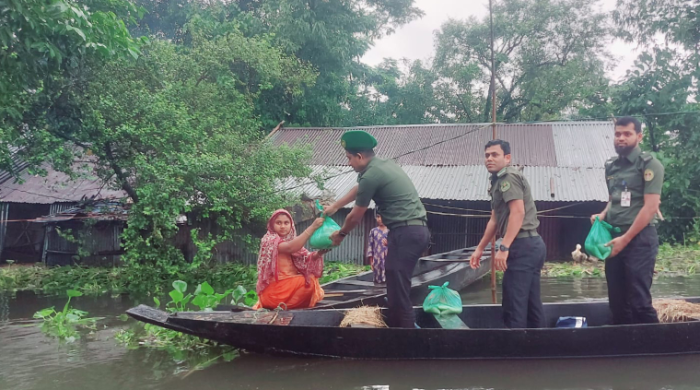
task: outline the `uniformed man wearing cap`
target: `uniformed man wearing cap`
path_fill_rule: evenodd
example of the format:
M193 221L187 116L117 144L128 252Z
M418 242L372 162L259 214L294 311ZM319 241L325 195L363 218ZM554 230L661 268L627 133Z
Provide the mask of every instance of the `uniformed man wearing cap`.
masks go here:
M605 263L605 270L608 287L609 304L614 324L649 323L659 323L657 313L652 305L652 300L650 291L658 248L658 237L655 225L655 217L659 208L664 172L662 164L649 153L640 151L639 144L643 137L641 124L636 118L624 117L617 120L615 125L614 144L618 156L609 159L605 164L606 179L610 197L609 203L603 212L591 217L592 223L597 217L622 230L608 245L612 247L612 253Z
M364 131L347 131L341 138L341 144L345 150L349 165L358 173L357 185L346 195L324 210L328 216L355 200L355 205L347 217L342 228L331 237L335 245L339 245L346 235L361 222L371 200L374 200L385 225L389 228L388 241L388 250L385 266L388 306L388 326L411 328L415 326L415 318L410 297L411 279L417 261L429 243L426 211L411 180L398 164L392 160L375 157L374 148L377 144L376 138Z
M537 232L539 224L536 207L532 195L530 185L519 170L509 166L511 159L510 143L502 140L492 140L485 145L485 165L491 176L491 216L482 239L470 259L472 268L478 268L483 251L497 233L503 239L493 260L496 270L505 271L502 283L502 304L504 325L509 328L536 328L545 326L543 308L540 296L540 275L546 256L546 248L544 242Z

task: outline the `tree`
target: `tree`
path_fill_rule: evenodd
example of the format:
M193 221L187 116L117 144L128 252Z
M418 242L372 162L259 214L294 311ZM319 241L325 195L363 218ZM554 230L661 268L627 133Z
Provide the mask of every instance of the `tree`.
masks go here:
M210 218L221 229L213 234L196 237L195 243L201 245L200 256L188 267L195 267L210 258L212 245L231 238L237 229L266 218L273 207L286 203L288 194L277 192L279 180L291 177L306 177L310 172L306 164L309 152L301 149L275 148L265 140L255 113L255 103L263 91L275 87L294 96L315 78L310 67L275 47L270 36L247 38L238 30L213 37L206 23L202 25L195 20L185 25L191 33L191 46L185 47L157 39L144 47L138 60L123 59L105 63L99 68L91 68L87 75L64 91L65 100L57 109L63 110L58 121L27 121L22 134L27 154L38 155L48 153L47 147L59 145L74 158L88 152L96 162L99 176L125 191L133 202L124 236L126 251L125 260L133 266L170 276L183 270L184 257L171 243L177 230L176 220L180 214L187 214L192 218Z
M115 12L130 20L138 16L142 11L126 1L110 0L108 6L99 0L80 2L69 0L58 0L50 2L39 0L14 1L10 0L0 0L0 137L4 142L0 143L0 168L10 170L10 146L23 146L22 131L25 127L28 112L37 117L44 117L49 108L65 97L63 91L89 63L113 58L138 57L140 46L146 39L132 39L124 22ZM71 160L61 147L52 147L48 160ZM24 153L24 158L34 166L41 164L47 156Z
M598 90L606 81L604 73L605 45L608 32L605 15L594 11L594 2L583 2L572 0L504 0L494 2L495 88L497 96L497 118L503 121L534 121L559 117L562 111L578 104L593 91ZM444 80L438 88L457 120L490 122L490 49L490 31L488 18L481 21L471 18L465 21L452 20L444 24L436 38L437 43L435 68Z
M150 11L137 31L165 36L185 45L189 45L189 32L181 27L194 17L209 21L220 30L235 25L247 38L268 35L273 36L273 44L281 48L285 54L292 55L310 65L318 72L316 83L305 85L303 99L298 96L291 96L274 87L262 93L256 104L256 113L260 116L262 128L267 132L283 120L288 124L319 126L336 126L344 123L346 116L354 116L344 108L354 102L357 92L351 80L361 77L367 68L358 61L375 40L419 16L423 13L413 5L414 0L275 0L224 2L214 1L205 3L182 1L163 1L137 0Z
M660 225L660 232L667 240L700 239L700 225L694 218L700 215L700 167L696 164L697 151L700 146L700 108L697 102L698 48L699 27L698 14L700 4L696 1L669 0L661 1L639 0L621 0L613 15L618 29L616 35L631 42L635 42L645 49L621 83L611 86L606 97L602 95L588 111L614 116L633 115L638 116L645 126L645 140L642 146L653 152L665 166L665 179L661 207L664 216L668 222Z
M368 67L351 80L354 89L358 91L357 95L349 97L346 117L342 123L347 126L370 125L405 124L435 123L438 119L438 102L435 98L433 86L437 78L430 68L426 68L421 61L412 61L405 60L400 63L395 60L387 59L376 67Z
M647 47L657 44L655 38L659 33L663 36L665 43L677 44L685 50L696 55L700 54L700 20L698 16L700 12L700 3L696 0L618 0L617 8L613 13L613 17L618 27L617 35L630 42L635 42Z

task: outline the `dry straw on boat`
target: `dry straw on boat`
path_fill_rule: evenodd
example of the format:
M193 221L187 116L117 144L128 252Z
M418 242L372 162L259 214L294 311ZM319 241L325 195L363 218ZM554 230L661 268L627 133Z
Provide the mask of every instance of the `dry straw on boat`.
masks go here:
M700 320L700 304L689 303L683 300L663 299L654 300L653 305L657 312L660 322L665 323L695 321Z
M339 327L347 327L353 325L366 325L376 327L387 327L387 326L382 317L379 306L363 306L353 309L347 310L345 315Z

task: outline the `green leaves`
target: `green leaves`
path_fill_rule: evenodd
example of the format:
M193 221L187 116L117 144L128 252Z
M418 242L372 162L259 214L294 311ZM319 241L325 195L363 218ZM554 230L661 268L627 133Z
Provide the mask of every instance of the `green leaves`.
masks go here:
M182 294L184 294L187 288L187 283L183 281L179 280L172 282L172 285L174 289Z
M244 301L243 302L245 306L251 307L255 304L256 304L259 299L259 298L257 294L254 290L251 290L246 293L244 297Z
M215 293L214 289L206 282L205 282L200 285L201 287L201 292L204 294L211 295Z
M68 75L68 64L114 57L119 58L139 53L141 41L132 39L124 23L111 12L100 11L97 9L115 7L130 7L127 2L119 0L100 0L92 2L89 10L73 0L54 0L48 7L46 2L41 0L25 0L4 2L2 21L0 25L0 39L6 48L0 60L0 115L3 107L12 106L12 102L28 103L26 91L30 89L37 89L46 84L61 88L55 83ZM46 90L44 98L50 98L53 90Z
M177 290L173 290L169 292L169 294L171 298L173 303L178 304L183 301L184 296L185 295L181 292Z
M234 290L232 295L233 299L233 304L237 304L236 303L241 301L241 297L242 298L247 294L247 290L242 286L237 286Z
M67 290L68 299L62 312L56 312L53 307L38 311L34 314L33 318L42 320L41 328L44 333L69 343L73 342L81 336L75 327L79 326L94 330L96 322L103 318L87 318L88 313L84 311L78 310L70 307L71 298L82 296L82 293L76 290Z

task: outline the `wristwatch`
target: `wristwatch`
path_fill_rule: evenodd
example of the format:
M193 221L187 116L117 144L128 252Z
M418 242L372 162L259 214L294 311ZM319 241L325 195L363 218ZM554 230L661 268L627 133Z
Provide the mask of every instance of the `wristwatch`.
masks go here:
M509 251L509 248L501 244L499 247L499 251L501 251L505 252Z
M340 230L338 234L342 237L344 237L348 235L349 234L341 231Z

